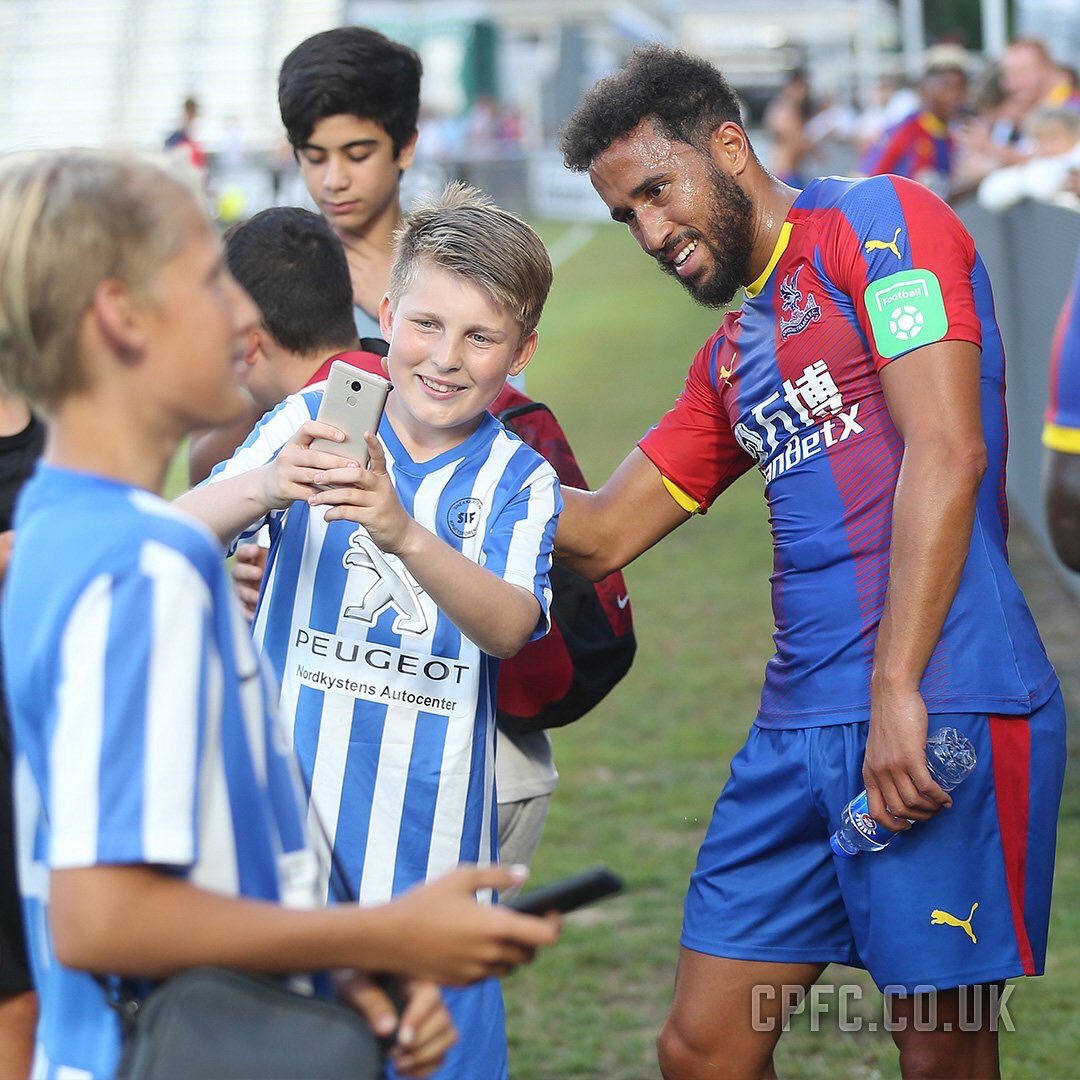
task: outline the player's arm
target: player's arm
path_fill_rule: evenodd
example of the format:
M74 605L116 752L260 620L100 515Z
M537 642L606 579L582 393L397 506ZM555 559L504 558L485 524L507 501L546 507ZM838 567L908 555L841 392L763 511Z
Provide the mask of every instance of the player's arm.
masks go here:
M560 517L555 539L556 557L587 578L596 581L625 566L691 517L692 511L677 502L654 463L636 446L603 486L595 492L563 487L564 508Z
M1063 563L1073 571L1080 571L1080 453L1068 453L1048 448L1046 452L1045 483L1045 506L1047 523L1054 550ZM1080 431L1076 436L1080 441Z
M49 917L57 957L65 966L93 972L159 979L193 966L212 965L266 973L286 973L351 968L373 973L388 972L455 985L504 974L532 958L537 948L556 942L558 921L527 916L503 907L477 904L476 890L506 888L521 880L509 869L462 867L433 883L413 889L388 904L367 908L344 905L320 909L287 908L276 903L219 895L147 865L98 865L51 871Z
M1052 543L1059 559L1071 569L1080 571L1080 286L1080 261L1078 261L1072 286L1060 313L1053 335L1050 362L1049 401L1041 439L1046 449L1044 494L1046 519Z
M410 518L411 523L399 549L394 551L444 614L469 638L488 655L505 658L516 655L531 638L541 618L541 604L530 590L506 580L474 562Z
M235 538L250 527L278 505L267 497L267 465L218 482L193 488L177 497L175 504L211 529L223 545L229 546Z
M926 765L927 712L918 690L925 668L936 645L957 590L970 543L980 482L987 467L980 412L980 349L964 341L940 341L909 353L881 369L881 382L892 419L905 445L894 497L889 579L872 668L870 725L863 771L872 815L887 825L906 828L905 819L925 820L952 802L933 780Z
M675 404L631 451L601 489L592 492L563 488L564 506L555 537L556 557L587 578L597 581L625 566L699 512L704 512L727 486L754 464L736 441L726 409L715 384L716 374L735 364L734 350L727 340L727 321L696 353Z

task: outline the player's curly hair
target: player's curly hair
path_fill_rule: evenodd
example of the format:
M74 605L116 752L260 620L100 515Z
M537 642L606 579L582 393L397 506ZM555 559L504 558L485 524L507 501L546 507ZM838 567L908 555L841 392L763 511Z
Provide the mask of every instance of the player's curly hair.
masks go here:
M739 101L723 74L709 62L681 51L654 44L634 50L622 70L598 82L583 98L561 132L561 148L567 168L582 173L614 142L627 134L648 117L662 135L704 149L711 134L723 122L742 123Z

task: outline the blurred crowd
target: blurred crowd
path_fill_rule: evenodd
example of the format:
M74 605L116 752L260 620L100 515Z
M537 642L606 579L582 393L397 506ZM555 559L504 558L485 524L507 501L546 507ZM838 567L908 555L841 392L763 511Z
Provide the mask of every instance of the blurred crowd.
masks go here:
M785 181L799 187L814 176L834 172L836 160L846 157L861 175L892 173L914 178L950 201L973 195L988 209L1004 209L1026 198L1046 199L1080 209L1080 81L1074 68L1055 60L1045 42L1034 38L1014 38L999 59L989 62L953 44L928 49L922 76L914 86L900 79L885 79L878 86L874 98L857 110L827 99L816 99L805 71L796 70L765 111L764 123L772 142L771 170Z

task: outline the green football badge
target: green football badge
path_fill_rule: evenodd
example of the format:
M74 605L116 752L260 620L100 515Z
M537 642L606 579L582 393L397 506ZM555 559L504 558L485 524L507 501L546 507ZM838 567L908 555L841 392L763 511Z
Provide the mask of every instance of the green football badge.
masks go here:
M943 339L948 329L948 320L938 279L930 270L915 269L902 271L871 283L863 294L878 352L887 360L905 351Z

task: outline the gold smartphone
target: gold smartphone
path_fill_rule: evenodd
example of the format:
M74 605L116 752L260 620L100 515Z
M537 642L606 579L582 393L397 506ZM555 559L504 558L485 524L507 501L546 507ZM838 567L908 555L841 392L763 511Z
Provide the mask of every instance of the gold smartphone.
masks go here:
M324 439L313 440L312 448L354 459L362 466L367 464L369 456L367 445L363 437L365 432L376 433L391 384L387 380L362 370L346 362L340 360L332 362L316 420L340 429L346 436L345 441L339 443Z

